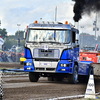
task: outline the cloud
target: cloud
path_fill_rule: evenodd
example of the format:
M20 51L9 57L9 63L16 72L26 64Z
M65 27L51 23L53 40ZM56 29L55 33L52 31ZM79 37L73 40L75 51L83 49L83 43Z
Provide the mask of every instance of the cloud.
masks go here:
M26 25L35 21L36 20L40 20L40 18L41 18L46 21L54 21L55 7L58 6L58 11L62 13L57 15L59 20L62 20L60 19L64 17L60 17L65 15L62 14L64 13L60 11L62 7L63 10L65 10L62 6L61 4L63 3L64 6L64 3L68 3L63 1L67 1L65 0L61 1L63 0L54 0L56 1L52 0L51 1L47 0L27 0L29 1L21 0L1 0L0 5L1 5L0 8L0 19L2 23L1 28L6 28L8 33L14 34L17 30L18 29L17 24L19 23L21 24L20 29L23 30L26 26ZM60 6L60 10L59 8Z
M1 23L1 28L6 28L8 33L14 35L15 33L18 29L17 23L18 24L22 24L21 25L19 28L20 30L24 30L28 24L32 23L36 20L40 21L40 19L41 17L43 21L55 21L55 8L57 5L57 21L60 21L64 23L66 21L70 22L70 23L74 24L73 15L74 17L73 8L74 2L73 2L70 0L1 0L0 3L1 7L0 5L0 18L2 25ZM80 26L84 25L85 29L85 32L94 34L93 33L95 32L91 31L93 26L93 22L95 17L95 14L93 14L93 15L89 17L90 16L84 15L83 17L79 23ZM82 29L80 28L79 28L80 30Z
M79 23L80 25L80 27L83 26L84 26L83 32L88 33L91 35L95 35L95 31L93 31L93 29L95 26L93 24L96 19L96 13L91 13L91 15L90 16L85 14L82 18ZM100 30L100 26L99 28L100 24L99 21L100 23L99 14L100 16L99 12L97 15L97 26ZM96 36L100 35L100 32L98 30L96 33ZM79 29L81 34L82 31L82 28L80 28Z

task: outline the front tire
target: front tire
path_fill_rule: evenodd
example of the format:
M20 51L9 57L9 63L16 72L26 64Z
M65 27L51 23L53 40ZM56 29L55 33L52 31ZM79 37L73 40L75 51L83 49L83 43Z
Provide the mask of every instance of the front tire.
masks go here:
M29 80L32 82L37 82L39 78L39 75L38 74L33 72L29 72Z
M73 83L76 84L78 80L78 66L76 64L73 69L73 74L69 75L68 77L68 81L69 83Z

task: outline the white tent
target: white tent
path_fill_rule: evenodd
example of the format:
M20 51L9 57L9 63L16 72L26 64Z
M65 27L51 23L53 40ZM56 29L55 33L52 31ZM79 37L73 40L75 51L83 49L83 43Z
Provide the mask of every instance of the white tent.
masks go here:
M4 44L4 40L0 37L0 50L2 50L2 45Z

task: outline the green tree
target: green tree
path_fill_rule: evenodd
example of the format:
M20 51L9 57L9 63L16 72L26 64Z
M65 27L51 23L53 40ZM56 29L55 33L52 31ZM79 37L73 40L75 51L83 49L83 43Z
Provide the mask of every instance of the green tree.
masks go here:
M24 46L25 44L25 40L21 40L20 43L21 46Z
M24 35L24 31L16 31L15 34L16 39L18 39L18 32L19 34L19 39L22 40L23 40Z
M3 44L5 45L7 50L9 49L14 45L16 45L17 47L18 43L18 38L15 37L15 35L9 35L11 36L7 36L6 39L5 43ZM24 46L25 42L23 38L23 40L20 39L20 46Z
M7 32L5 28L1 29L0 30L0 34L3 39L7 36Z
M17 45L17 40L7 38L5 42L5 45L7 50L11 48L13 45Z

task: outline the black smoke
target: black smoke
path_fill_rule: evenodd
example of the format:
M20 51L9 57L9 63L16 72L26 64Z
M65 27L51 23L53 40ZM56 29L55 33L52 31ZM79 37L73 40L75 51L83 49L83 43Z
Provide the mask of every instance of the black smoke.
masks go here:
M73 18L75 22L78 22L82 17L82 15L86 13L87 14L91 14L91 12L100 12L100 0L71 0L76 2L75 3L75 4L73 8L74 16Z

